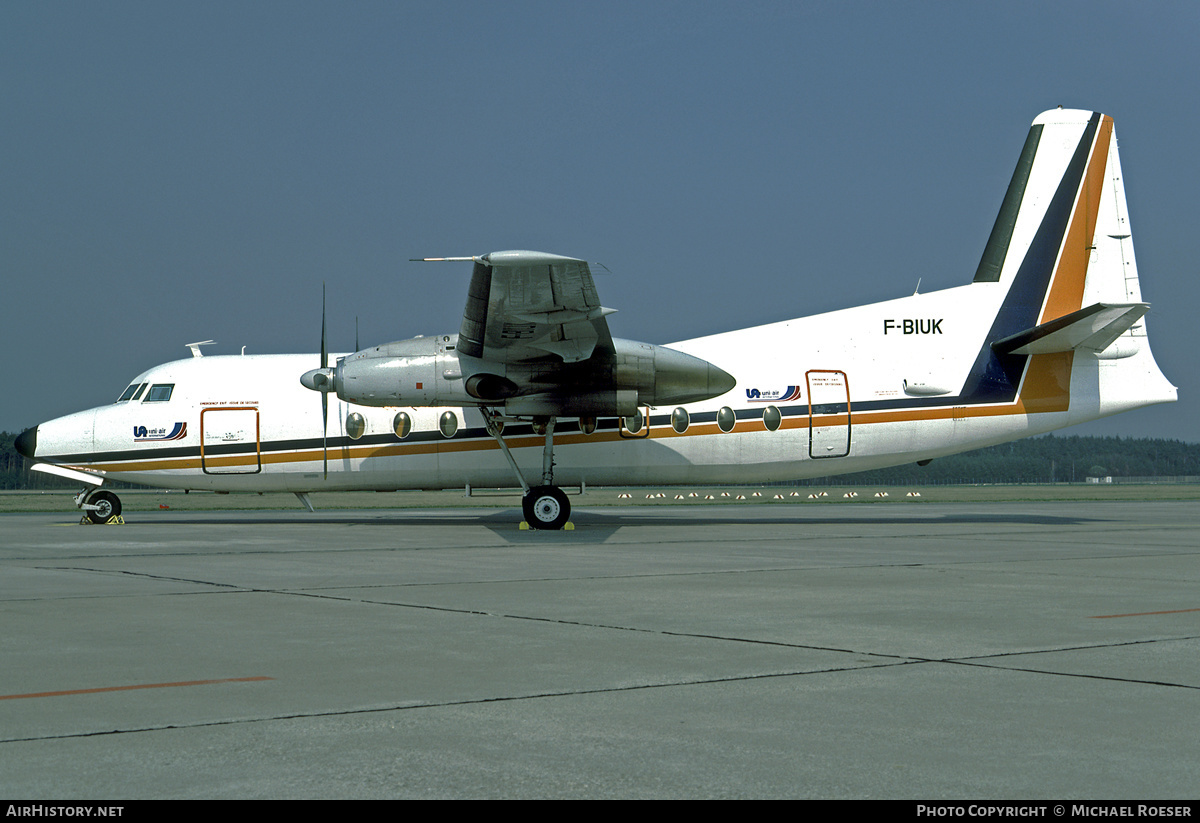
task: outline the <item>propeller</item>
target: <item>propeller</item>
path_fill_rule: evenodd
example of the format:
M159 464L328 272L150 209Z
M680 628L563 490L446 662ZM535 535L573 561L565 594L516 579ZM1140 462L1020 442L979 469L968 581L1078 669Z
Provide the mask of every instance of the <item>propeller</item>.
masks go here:
M321 392L322 408L323 440L323 473L326 480L328 476L327 433L328 417L328 379L327 375L328 363L326 324L326 286L323 281L322 296L322 328L320 350L320 367L326 382L325 390Z
M322 326L320 350L320 367L306 372L301 376L300 381L306 388L320 392L322 397L322 428L323 468L325 480L328 476L327 430L328 426L328 392L333 389L333 382L331 372L328 365L328 358L326 324L326 305L325 284L323 284L322 293Z
M336 390L335 379L335 370L329 367L329 356L327 344L326 303L326 284L322 284L322 325L320 349L320 367L304 373L300 378L300 383L307 388L321 393L322 399L322 445L324 478L328 479L328 393ZM355 351L359 349L358 318L355 318Z

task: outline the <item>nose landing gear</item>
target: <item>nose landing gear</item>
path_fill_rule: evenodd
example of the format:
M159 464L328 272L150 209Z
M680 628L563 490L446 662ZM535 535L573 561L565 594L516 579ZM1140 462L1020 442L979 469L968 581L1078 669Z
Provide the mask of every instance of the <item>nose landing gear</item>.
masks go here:
M118 496L109 491L101 489L91 489L80 493L76 500L78 506L85 511L85 520L95 524L122 523L121 515L122 507Z

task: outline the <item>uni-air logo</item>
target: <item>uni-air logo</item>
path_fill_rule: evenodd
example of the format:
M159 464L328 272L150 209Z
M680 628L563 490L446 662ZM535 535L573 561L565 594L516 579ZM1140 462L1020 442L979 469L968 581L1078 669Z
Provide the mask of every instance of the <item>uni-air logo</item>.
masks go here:
M134 442L163 441L171 441L186 438L187 430L186 422L176 422L171 430L164 427L149 428L145 426L133 426Z
M747 399L752 402L774 402L799 400L801 393L801 387L792 385L783 390L762 390L755 388L746 389Z

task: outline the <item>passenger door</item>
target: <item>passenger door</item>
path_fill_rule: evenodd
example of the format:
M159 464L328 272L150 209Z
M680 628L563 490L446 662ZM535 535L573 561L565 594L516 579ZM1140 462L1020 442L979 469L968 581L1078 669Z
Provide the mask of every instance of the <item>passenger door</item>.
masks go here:
M850 444L851 416L847 376L844 372L836 370L809 370L806 374L809 397L810 425L810 457L815 459L843 457L849 454Z

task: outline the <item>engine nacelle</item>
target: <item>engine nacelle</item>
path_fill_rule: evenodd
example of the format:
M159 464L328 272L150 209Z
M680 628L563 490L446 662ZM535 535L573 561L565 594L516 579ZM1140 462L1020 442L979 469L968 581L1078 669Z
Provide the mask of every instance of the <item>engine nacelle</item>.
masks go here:
M554 357L518 363L493 363L456 352L457 334L409 339L368 348L339 359L334 368L309 372L301 378L304 385L318 391L334 391L341 400L364 406L449 406L482 405L504 408L508 414L524 416L631 416L639 405L673 405L708 399L733 389L735 378L710 363L672 349L634 341L613 339L614 348L580 363L566 363Z
M718 367L702 359L665 347L634 341L614 338L615 356L612 371L613 388L620 390L636 390L640 403L655 406L674 405L700 401L721 395L734 388L736 381L734 377Z
M479 404L479 400L467 392L457 358L453 356L453 339L448 336L414 338L368 348L339 359L333 371L333 387L340 399L363 406L455 406Z

